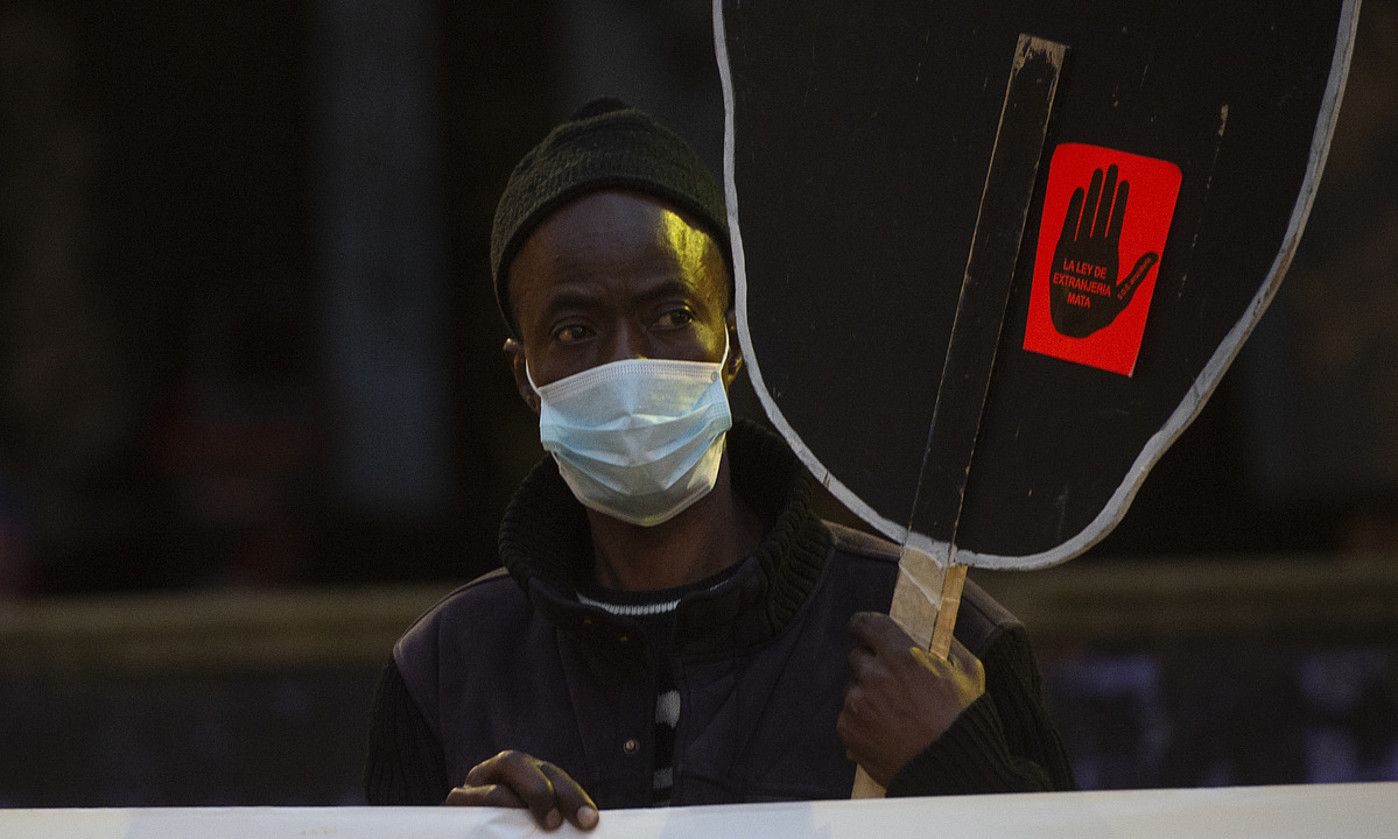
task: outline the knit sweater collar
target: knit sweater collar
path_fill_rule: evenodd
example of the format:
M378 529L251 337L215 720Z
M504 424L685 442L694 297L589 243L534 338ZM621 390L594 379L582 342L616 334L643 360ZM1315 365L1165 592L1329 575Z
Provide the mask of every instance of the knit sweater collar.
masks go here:
M753 555L765 579L764 615L769 631L778 632L801 606L818 581L829 552L831 535L810 508L811 478L782 439L751 422L739 419L727 435L729 464L734 490L748 503L766 525L765 535ZM591 572L592 556L590 532L585 511L563 481L551 456L535 466L516 492L503 518L499 534L499 553L506 568L527 593L532 582L538 582L567 597L573 597L579 580Z

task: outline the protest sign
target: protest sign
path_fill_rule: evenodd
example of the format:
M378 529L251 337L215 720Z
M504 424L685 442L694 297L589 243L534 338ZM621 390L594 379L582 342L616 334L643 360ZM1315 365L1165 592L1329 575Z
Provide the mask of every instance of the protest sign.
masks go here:
M1031 2L941 3L890 0L854 7L826 0L747 2L715 0L715 36L726 101L725 163L741 342L755 388L770 418L820 481L870 525L904 546L904 570L892 611L917 639L947 639L963 566L1028 569L1068 561L1105 536L1121 518L1151 467L1199 412L1271 300L1299 241L1324 164L1347 72L1358 4L1350 0L1199 4Z

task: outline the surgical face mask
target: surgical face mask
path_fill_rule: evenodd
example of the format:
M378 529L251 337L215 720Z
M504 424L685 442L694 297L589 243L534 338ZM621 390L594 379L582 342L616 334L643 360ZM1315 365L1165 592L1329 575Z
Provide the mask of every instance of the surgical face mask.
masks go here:
M655 359L626 359L602 365L537 388L526 366L526 375L540 399L540 436L544 449L552 454L566 483L582 504L617 519L641 526L653 526L674 517L714 489L723 451L725 434L733 423L721 374L729 352L726 344L723 360L718 363Z

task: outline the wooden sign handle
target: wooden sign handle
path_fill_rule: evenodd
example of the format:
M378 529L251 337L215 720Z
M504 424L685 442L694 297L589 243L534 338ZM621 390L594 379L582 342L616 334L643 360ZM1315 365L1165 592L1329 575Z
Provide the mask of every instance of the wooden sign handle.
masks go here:
M931 655L946 658L951 645L955 623L967 569L965 565L936 566L934 561L923 553L911 556L905 548L904 561L900 563L900 576L896 586L890 614L918 643L925 643ZM884 797L885 789L860 766L856 771L851 797L855 799ZM929 571L940 577L940 593L933 596L939 581L929 578ZM930 641L922 641L926 629L929 623L932 629Z
M929 649L932 656L944 659L948 657L967 570L966 565L953 565L948 568L943 581L942 592Z

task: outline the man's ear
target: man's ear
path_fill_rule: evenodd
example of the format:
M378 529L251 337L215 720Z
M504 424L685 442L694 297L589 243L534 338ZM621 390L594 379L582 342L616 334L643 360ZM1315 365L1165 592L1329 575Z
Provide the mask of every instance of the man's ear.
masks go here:
M728 332L728 358L722 372L725 388L731 386L744 364L737 328L735 311L730 309L726 316L725 326Z
M512 338L508 338L502 348L505 354L516 384L517 392L525 403L536 416L540 414L540 400L529 381L526 365L526 355L524 345Z

